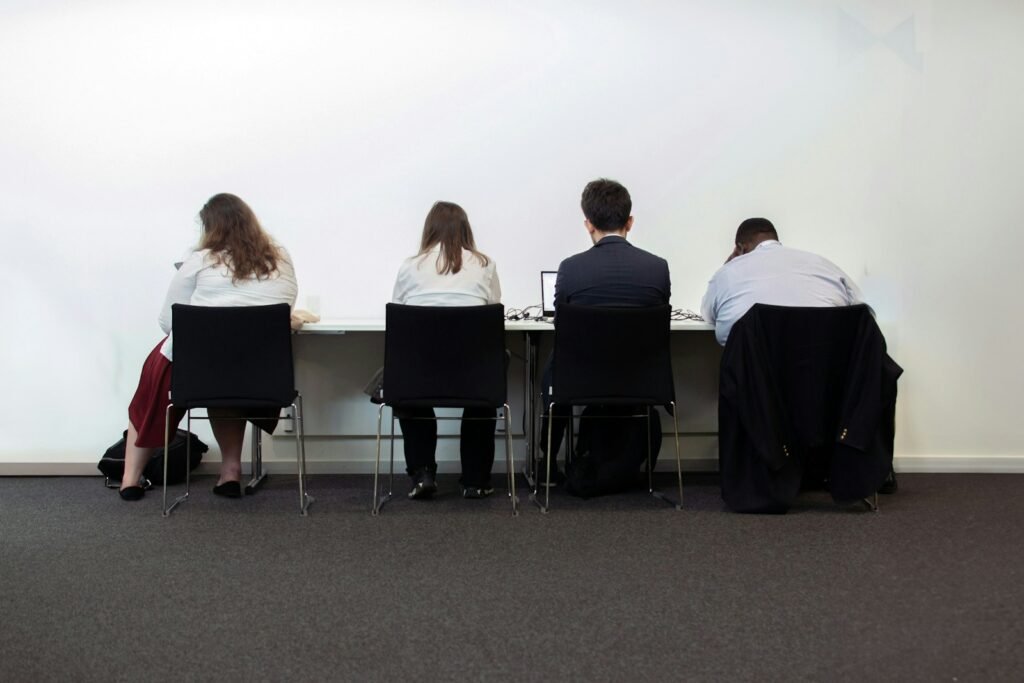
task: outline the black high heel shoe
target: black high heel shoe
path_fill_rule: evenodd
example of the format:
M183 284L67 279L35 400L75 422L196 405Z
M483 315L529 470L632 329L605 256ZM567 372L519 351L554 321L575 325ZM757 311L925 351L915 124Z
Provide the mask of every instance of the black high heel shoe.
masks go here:
M122 499L126 501L137 501L142 499L145 493L145 489L141 486L131 486L119 490L119 494Z
M222 484L213 486L213 494L230 498L240 498L242 495L240 483L239 481L227 481Z

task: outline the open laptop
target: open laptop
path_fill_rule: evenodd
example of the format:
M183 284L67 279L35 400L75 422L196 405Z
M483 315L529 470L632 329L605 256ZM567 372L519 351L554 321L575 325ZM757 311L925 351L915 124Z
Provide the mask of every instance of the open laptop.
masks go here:
M544 318L551 319L555 316L555 284L557 275L557 271L541 271L542 314Z

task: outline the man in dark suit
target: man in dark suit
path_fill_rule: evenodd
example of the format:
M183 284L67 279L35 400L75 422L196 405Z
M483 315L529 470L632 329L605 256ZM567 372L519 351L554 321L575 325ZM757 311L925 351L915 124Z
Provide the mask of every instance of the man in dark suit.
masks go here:
M561 303L598 306L641 307L668 304L671 290L667 260L635 247L626 240L633 225L631 198L626 188L616 181L605 179L591 181L584 189L581 200L585 227L594 245L588 250L565 259L559 266L555 288L555 316ZM563 413L556 413L552 446L553 453L558 452L567 424ZM552 376L550 359L544 373L542 390L545 409L549 404L549 394ZM542 427L541 468L534 471L543 472L544 454L546 450L547 418L545 414ZM552 484L564 479L553 464Z

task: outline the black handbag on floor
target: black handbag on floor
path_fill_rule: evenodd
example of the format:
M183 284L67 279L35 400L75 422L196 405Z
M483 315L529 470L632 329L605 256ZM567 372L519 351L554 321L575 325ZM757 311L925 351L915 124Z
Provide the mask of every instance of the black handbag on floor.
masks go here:
M194 470L201 462L203 454L209 450L208 446L195 435L179 428L169 444L168 475L168 484L176 484L184 481L186 476L186 454L187 440L191 440L191 462L187 464L189 470ZM127 431L125 431L121 439L107 449L97 466L99 470L106 478L105 484L111 488L111 482L120 482L123 477ZM163 484L164 448L159 448L145 466L142 477L152 484ZM148 482L143 482L144 488L149 488Z

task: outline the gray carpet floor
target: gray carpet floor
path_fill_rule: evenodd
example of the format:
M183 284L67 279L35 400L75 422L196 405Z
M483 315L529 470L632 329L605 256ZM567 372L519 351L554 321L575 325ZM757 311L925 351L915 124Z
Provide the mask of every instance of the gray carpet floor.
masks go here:
M724 511L714 476L689 476L685 511L677 512L640 492L586 501L555 495L551 514L543 516L523 499L523 515L511 518L504 495L472 502L457 497L455 479L441 478L442 495L429 503L395 499L377 519L368 514L370 480L360 476L311 477L316 502L308 519L298 516L294 477L274 476L259 494L234 501L213 497L210 478L198 478L192 499L165 520L154 492L138 503L125 503L94 478L0 478L0 681L82 680L584 680L917 681L1024 680L1024 500L1021 475L906 475L878 513L834 506L821 494L809 494L786 516L743 516Z

